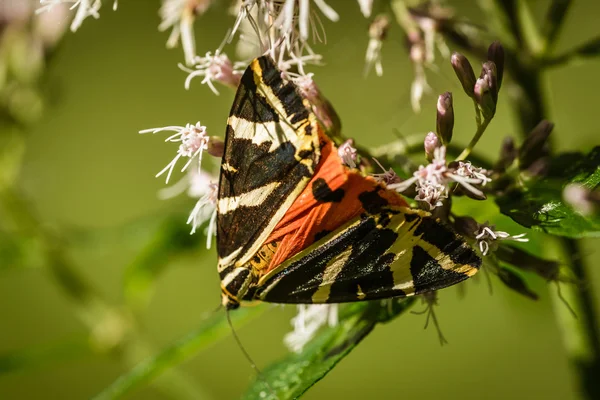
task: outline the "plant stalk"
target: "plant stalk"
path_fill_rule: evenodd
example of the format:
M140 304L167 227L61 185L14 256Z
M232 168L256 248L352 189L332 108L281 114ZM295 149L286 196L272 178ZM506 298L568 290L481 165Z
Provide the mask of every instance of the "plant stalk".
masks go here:
M552 291L551 295L555 310L555 317L562 334L563 341L567 355L577 374L577 385L585 399L600 399L600 385L597 380L600 375L600 333L598 327L598 319L594 307L590 282L581 253L579 241L573 239L554 237L553 239L560 248L565 264L569 265L577 283L573 284L561 285L562 294L567 300L577 315L577 319L567 310L557 291ZM512 95L511 100L521 133L524 137L533 129L538 122L544 119L550 119L546 107L542 70L543 66L529 66L526 54L508 64L508 69L513 81L511 90L507 91Z

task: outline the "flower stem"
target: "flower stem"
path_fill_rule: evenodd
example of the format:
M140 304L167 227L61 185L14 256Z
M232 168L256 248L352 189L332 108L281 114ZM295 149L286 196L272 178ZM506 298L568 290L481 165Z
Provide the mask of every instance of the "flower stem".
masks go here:
M597 378L600 374L600 333L589 279L581 254L579 241L573 239L550 236L557 246L546 246L550 249L558 249L579 284L562 285L562 293L577 315L576 320L563 303L562 296L556 291L552 291L551 295L554 305L556 321L562 332L564 346L570 361L576 371L581 394L585 399L600 399L600 386L597 382ZM543 58L536 62L531 62L536 56L524 45L522 40L511 41L509 61L506 65L506 70L512 79L510 90L505 91L509 94L521 133L525 137L542 119L548 119L543 72L549 66ZM519 38L523 31L522 21L517 17L514 2L503 2L499 0L480 0L480 5L486 6L490 19L502 21L501 27L494 33L504 38ZM554 0L548 13L553 17L551 23L542 29L546 40L542 48L542 53L548 53L558 39L558 34L571 1ZM576 50L573 52L587 55L597 48L592 44L583 51ZM465 153L473 146L470 144ZM464 158L462 153L457 159ZM449 38L453 36L450 31Z
M466 159L469 155L482 136L490 122L491 122L491 118L486 118L482 123L478 123L478 127L476 132L474 136L468 145L460 155L455 160L458 161Z

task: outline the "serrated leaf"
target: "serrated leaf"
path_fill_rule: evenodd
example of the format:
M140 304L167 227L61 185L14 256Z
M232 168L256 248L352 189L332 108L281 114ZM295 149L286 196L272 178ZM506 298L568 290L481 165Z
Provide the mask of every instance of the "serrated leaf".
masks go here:
M299 354L291 354L284 359L268 367L250 387L242 399L294 399L300 396L321 379L363 339L370 333L377 323L389 321L406 311L414 303L414 297L399 301L392 299L390 304L374 301L366 303L357 303L344 306L341 311L339 323L335 326L324 329Z
M593 191L600 186L600 147L596 147L587 156L577 153L567 153L558 156L551 161L548 177L527 181L521 186L508 191L504 195L496 197L496 202L500 208L501 212L523 226L556 235L573 238L594 237L600 236L600 215L584 216L563 201L563 188L570 183L578 183Z

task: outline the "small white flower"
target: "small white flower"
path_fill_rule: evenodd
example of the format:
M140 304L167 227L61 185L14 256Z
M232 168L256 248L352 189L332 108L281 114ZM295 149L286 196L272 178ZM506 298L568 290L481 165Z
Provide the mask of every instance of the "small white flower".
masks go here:
M213 0L164 0L159 11L161 22L158 29L162 32L172 28L171 33L167 41L167 48L175 48L181 38L186 64L193 65L196 52L194 30L194 23L196 16L204 13L210 5Z
M421 101L425 93L431 92L431 87L429 86L423 65L419 63L415 63L414 66L415 72L415 76L413 81L411 85L411 105L415 113L420 112L421 108Z
M382 77L383 73L382 60L381 52L384 38L385 40L389 26L389 18L384 15L380 15L373 21L369 27L369 41L365 57L365 71L364 73L366 76L373 66L377 75Z
M482 255L486 256L491 251L495 251L498 245L497 241L502 240L510 240L520 242L527 242L530 240L524 237L527 233L523 233L518 235L510 235L509 233L502 231L496 231L494 225L491 225L487 222L480 225L478 230L474 233Z
M414 173L412 177L402 182L389 185L388 188L401 192L406 190L413 185L416 185L417 193L416 200L426 203L430 210L443 205L443 200L447 199L449 194L449 183L456 182L475 195L479 197L484 197L483 192L472 185L479 185L483 186L492 180L487 175L487 171L481 168L474 167L468 162L459 162L458 168L448 168L445 157L446 155L446 150L445 146L441 146L434 149L432 162L425 166L421 165Z
M180 143L176 156L167 166L156 175L156 178L168 171L166 179L167 184L174 168L180 158L183 157L189 159L181 170L182 172L186 170L193 160L198 156L198 169L200 169L202 157L202 152L208 148L209 137L206 133L206 127L197 122L195 125L188 123L185 127L179 126L171 126L141 130L139 133L156 133L164 131L172 131L177 132L166 139L165 142L176 142Z
M338 304L312 304L310 305L298 305L298 314L291 320L294 330L284 336L284 344L291 350L298 353L302 351L303 347L314 337L319 329L325 325L334 326L338 323Z
M68 4L72 3L71 10L76 8L77 10L70 27L71 31L75 32L81 25L86 18L91 16L97 20L99 17L99 11L101 7L101 0L40 0L41 7L36 10L36 13L39 13L51 10L55 6L65 3Z
M209 221L205 233L207 237L206 247L210 250L212 238L216 233L216 205L218 193L218 178L202 170L195 169L191 169L184 178L170 187L160 190L158 194L160 199L166 199L174 197L184 192L190 197L198 200L195 205L188 218L187 224L191 224L192 228L190 234L194 234L198 227Z
M353 143L354 143L353 139L347 139L343 144L339 146L338 151L338 155L341 159L343 164L344 164L351 168L356 168L357 166L356 162L358 156L357 149L353 147Z
M289 72L283 72L284 78L290 78L298 88L303 98L307 99L312 103L318 101L319 91L313 79L314 73L309 73L305 75L300 75L293 77L294 74Z
M237 87L241 79L240 75L235 72L232 64L226 54L222 54L217 50L213 56L210 51L203 57L195 57L193 61L195 69L190 69L180 64L179 67L189 74L185 81L185 88L189 90L192 79L198 76L203 76L201 84L207 84L213 93L220 95L213 83L215 81L231 87Z
M191 224L192 228L190 234L194 234L199 226L209 221L205 231L207 239L206 245L209 250L211 247L212 238L216 233L216 223L217 211L216 206L218 191L218 184L214 181L211 180L205 187L208 191L200 197L190 214L186 223Z
M484 187L488 182L492 182L488 175L488 171L482 168L473 166L470 162L459 161L459 166L456 168L455 173L456 175L476 181L475 183L480 184Z

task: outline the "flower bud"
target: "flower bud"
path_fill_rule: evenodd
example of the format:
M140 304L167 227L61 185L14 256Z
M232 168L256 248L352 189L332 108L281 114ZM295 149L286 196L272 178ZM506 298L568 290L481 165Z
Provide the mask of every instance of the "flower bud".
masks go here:
M499 172L504 172L507 168L511 166L517 156L517 150L515 146L514 139L509 136L504 139L501 147L499 160L493 169Z
M454 191L453 190L453 195L458 196L464 195L474 200L486 200L487 198L486 194L481 191L477 189L477 192L467 189L462 185L458 185Z
M316 83L312 78L314 74L307 74L294 79L294 82L299 89L302 96L308 100L311 105L313 111L319 121L323 126L329 136L334 138L339 136L341 132L341 120L332 105L320 91Z
M490 119L494 116L495 112L496 104L492 95L489 84L488 80L484 78L479 78L476 82L474 88L474 97L479 106L481 111L483 115L486 120Z
M353 147L354 143L354 139L349 139L339 146L338 151L338 155L341 159L343 164L351 168L356 168L357 166L358 153L356 148Z
M547 175L550 169L550 157L542 157L532 162L525 170L526 174L524 175L531 177L543 177Z
M502 82L504 66L504 58L505 56L503 47L499 41L495 41L488 47L488 60L494 62L497 71L497 75L498 91L499 91Z
M519 149L519 167L521 170L526 169L531 166L533 162L547 155L548 154L547 143L548 138L554 126L553 124L546 120L542 120L529 134Z
M224 142L220 137L216 136L211 136L208 141L207 148L207 153L215 157L220 158L223 156L224 152Z
M454 70L466 94L470 97L474 97L474 88L476 81L476 77L474 73L473 69L470 63L467 58L463 55L456 52L451 55L451 63Z
M492 97L495 103L497 103L498 94L497 71L496 65L491 61L486 61L482 66L482 70L480 76L480 78L486 79L488 83Z
M437 135L433 132L429 132L426 136L424 142L424 147L427 160L431 162L432 161L434 157L434 150L442 145Z
M448 145L450 142L452 137L454 122L454 117L452 96L451 92L446 92L438 97L436 127L437 134L443 145Z

